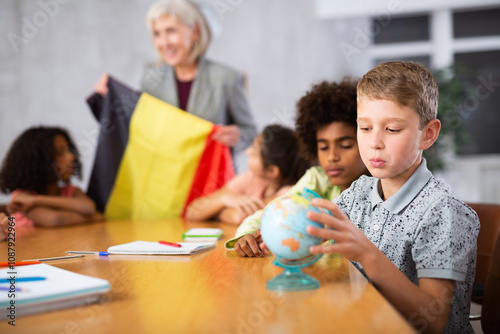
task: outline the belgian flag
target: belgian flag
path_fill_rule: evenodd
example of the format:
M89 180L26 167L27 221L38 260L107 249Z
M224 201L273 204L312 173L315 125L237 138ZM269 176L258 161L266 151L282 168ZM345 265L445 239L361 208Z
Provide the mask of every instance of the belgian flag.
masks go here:
M179 216L183 214L186 206L197 197L208 195L222 186L234 175L234 168L229 148L213 140L211 136L217 129L216 125L172 106L148 94L135 91L110 77L108 83L109 93L103 98L96 93L87 99L94 115L101 125L93 169L88 188L88 194L95 202L98 208L108 219L153 219Z

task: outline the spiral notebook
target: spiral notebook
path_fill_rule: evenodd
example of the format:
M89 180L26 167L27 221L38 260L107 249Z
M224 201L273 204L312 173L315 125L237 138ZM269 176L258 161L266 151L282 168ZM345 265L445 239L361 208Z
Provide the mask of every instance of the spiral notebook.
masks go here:
M215 247L215 243L211 242L190 242L178 243L183 247L175 247L162 244L157 242L143 241L136 241L128 243L109 247L107 251L111 254L123 254L146 255L189 255L201 252Z
M106 280L75 273L70 271L44 264L18 266L13 269L8 268L0 270L0 278L7 278L12 279L8 283L0 283L0 288L12 290L0 292L0 315L2 315L2 320L13 320L10 316L14 311L16 316L23 316L35 313L44 312L87 304L99 301L100 297L105 293L110 290L110 283Z

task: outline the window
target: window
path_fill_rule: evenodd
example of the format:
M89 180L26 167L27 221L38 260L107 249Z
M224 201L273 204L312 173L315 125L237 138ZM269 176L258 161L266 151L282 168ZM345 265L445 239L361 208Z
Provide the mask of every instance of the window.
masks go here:
M463 66L468 74L458 76L466 89L466 96L462 101L458 101L461 120L470 137L470 141L458 148L460 155L480 154L500 154L500 139L498 132L500 123L500 8L475 9L466 10L442 9L424 14L393 17L388 21L387 17L372 17L372 24L382 27L373 36L373 43L369 51L373 66L381 62L392 60L410 60L418 62L432 70L442 69L454 64Z
M429 40L429 19L427 14L418 16L399 18L392 18L389 22L385 21L381 18L373 18L372 23L373 25L378 24L382 27L386 28L381 29L380 33L374 36L374 44L394 43L403 42L424 41Z
M487 10L482 10L462 12L453 12L453 37L458 38L490 36L500 35L500 9L491 9Z
M464 84L468 93L460 107L462 117L465 127L471 136L471 141L460 148L460 154L483 154L500 153L500 138L498 129L500 128L500 50L498 51L460 53L455 54L455 63L462 65L470 71L469 75L465 75L460 78Z

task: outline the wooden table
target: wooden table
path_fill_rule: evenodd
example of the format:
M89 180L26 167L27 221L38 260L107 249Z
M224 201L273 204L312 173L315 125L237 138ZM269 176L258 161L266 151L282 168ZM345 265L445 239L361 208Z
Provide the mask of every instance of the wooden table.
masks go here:
M225 224L184 222L180 219L113 221L52 229L38 228L21 236L18 230L16 241L16 260L61 256L68 250L105 250L110 246L137 240L155 241L159 240L180 241L182 233L190 227L222 227L226 233L215 249L192 256L156 256L112 255L108 257L88 256L78 259L48 262L50 264L67 270L108 280L112 286L110 292L103 296L101 303L17 318L15 329L4 321L0 323L0 333L231 333L414 333L413 329L349 261L337 255L326 256L304 271L320 280L320 289L302 292L274 292L266 289L266 282L283 270L272 264L273 257L257 258L241 258L235 252L224 250L223 242L234 235L236 228ZM0 245L0 261L7 260L7 245L4 241Z

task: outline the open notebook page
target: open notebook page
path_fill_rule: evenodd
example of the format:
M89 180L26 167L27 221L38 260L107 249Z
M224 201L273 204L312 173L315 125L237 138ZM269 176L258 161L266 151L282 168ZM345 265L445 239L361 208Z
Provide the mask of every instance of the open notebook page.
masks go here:
M187 255L197 253L214 247L216 243L210 242L189 242L179 243L183 247L175 247L162 244L157 242L143 241L136 241L128 243L109 247L107 251L111 254L131 254L154 255Z

